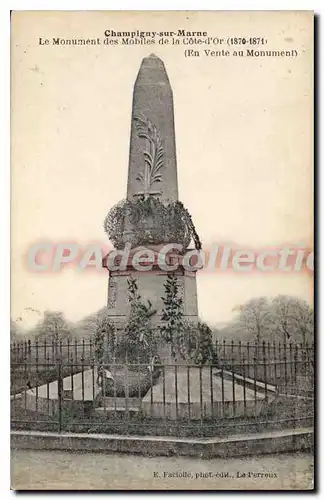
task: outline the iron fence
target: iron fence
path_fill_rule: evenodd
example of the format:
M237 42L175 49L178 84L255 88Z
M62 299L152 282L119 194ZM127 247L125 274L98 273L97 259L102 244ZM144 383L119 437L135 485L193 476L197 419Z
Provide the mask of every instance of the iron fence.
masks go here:
M180 360L162 363L153 355L146 360L130 358L127 353L117 358L108 348L102 363L95 362L95 345L90 341L75 341L13 344L11 350L11 419L13 428L44 429L64 431L71 430L87 432L111 432L132 434L213 435L249 429L251 431L263 428L308 425L312 423L314 412L314 346L294 344L215 342L213 362L198 365Z

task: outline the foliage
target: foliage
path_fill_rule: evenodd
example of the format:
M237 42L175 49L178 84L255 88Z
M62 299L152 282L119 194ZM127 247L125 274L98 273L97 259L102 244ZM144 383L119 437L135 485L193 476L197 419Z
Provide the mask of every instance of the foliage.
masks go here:
M217 359L212 339L212 331L206 323L200 323L199 321L197 331L197 339L196 348L192 354L191 359L197 364L202 365L206 363L212 363L216 365Z
M290 340L294 337L301 341L305 345L306 340L313 337L314 321L314 315L313 310L307 302L298 298L280 295L273 300L272 306L275 325L279 333L284 341Z
M105 347L110 352L106 354L114 354L115 350L116 341L116 337L115 326L110 320L108 316L101 317L103 318L98 318L95 333L94 339L95 351L95 361L100 365L105 362Z
M180 201L162 202L159 198L139 196L130 200L123 200L113 207L108 213L104 222L104 227L110 239L116 248L122 248L128 240L133 247L149 244L161 244L172 243L182 245L185 250L189 245L192 238L196 248L201 250L201 243L195 228L190 214Z
M262 334L269 325L271 317L269 309L269 300L265 297L261 297L259 298L255 298L248 301L244 304L238 307L239 313L239 322L252 337L256 342L260 342Z
M164 323L160 328L161 335L167 342L171 344L171 352L173 357L175 357L177 350L184 359L185 359L187 352L185 344L185 327L183 309L183 301L181 297L179 297L179 286L176 275L169 273L167 279L164 285L165 291L165 295L162 299L164 306L161 319Z
M183 219L184 220L190 234L193 239L195 246L196 250L201 250L202 246L198 233L197 233L191 216L188 210L184 206L182 202L176 200L175 205L176 209Z
M44 339L57 342L64 339L71 338L71 334L69 325L65 318L63 313L58 311L45 311L43 319L36 327L36 333L38 341Z
M149 307L142 303L141 297L138 291L138 286L136 280L131 277L128 281L128 298L130 305L130 314L125 329L125 337L124 341L127 345L126 346L129 357L129 361L137 361L138 357L142 355L146 356L149 352L154 354L153 335L153 330L149 322Z
M239 313L236 320L229 324L222 330L218 332L218 338L226 337L227 339L248 340L259 342L263 340L284 342L291 341L304 343L313 341L314 333L314 312L312 307L305 301L297 297L284 295L279 295L273 299L262 297L252 299L234 309Z
M107 315L107 306L104 306L96 312L89 315L78 321L71 326L71 332L73 337L76 338L88 340L92 339L96 332L98 323L102 322Z

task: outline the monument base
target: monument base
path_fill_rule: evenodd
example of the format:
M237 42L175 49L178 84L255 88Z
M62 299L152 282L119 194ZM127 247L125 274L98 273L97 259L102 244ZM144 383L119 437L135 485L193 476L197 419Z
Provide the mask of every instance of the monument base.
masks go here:
M225 372L215 367L192 367L178 365L176 370L174 366L165 367L163 376L157 382L147 393L142 401L141 407L144 415L157 418L167 418L175 420L182 419L198 420L202 418L225 418L258 416L266 404L272 402L276 396L276 388L268 384L266 388L264 383L246 379L243 386L239 376L229 372Z
M83 414L85 419L87 412L94 410L97 416L129 413L142 415L149 418L177 420L198 420L214 418L219 419L249 417L256 417L277 399L278 393L275 386L251 379L245 377L244 384L241 376L215 367L197 366L181 364L174 365L166 361L168 355L165 351L165 360L158 379L154 381L150 388L146 390L144 396L135 393L130 394L128 385L128 397L115 395L106 397L102 395L102 387L97 385L97 369L88 369L82 372L63 379L62 410L77 416ZM15 401L20 401L21 407L34 412L54 417L59 410L58 395L58 384L57 380L14 396Z
M178 297L182 299L184 319L190 323L198 323L197 287L196 280L196 274L198 267L189 271L182 264L185 255L174 253L169 253L165 258L165 263L168 269L164 270L158 265L160 248L152 245L141 248L133 248L129 256L127 264L123 270L111 270L108 265L109 253L102 262L109 271L107 314L119 330L126 324L130 311L128 283L130 278L135 280L142 303L146 306L149 318L153 325L159 325L162 321L163 310L165 306L162 297L165 297L165 285L170 271L177 278L178 292ZM146 249L148 253L147 256L152 255L152 263L143 265L141 270L133 266L133 261L134 255L139 251L144 258Z

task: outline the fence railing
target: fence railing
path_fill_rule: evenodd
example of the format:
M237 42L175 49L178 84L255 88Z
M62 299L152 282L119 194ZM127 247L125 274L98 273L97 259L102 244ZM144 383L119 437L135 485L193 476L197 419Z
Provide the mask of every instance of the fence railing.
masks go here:
M46 429L147 434L206 435L272 426L278 427L304 425L312 420L314 400L314 348L309 345L262 343L258 344L217 342L214 347L214 361L199 366L189 361L161 362L152 357L145 361L115 356L106 351L106 359L101 363L96 362L93 341L72 342L67 341L57 343L33 343L13 344L11 351L11 420L14 428Z
M314 358L314 345L308 343L300 344L293 342L281 343L283 342L272 342L262 341L258 343L252 342L237 342L233 341L229 342L224 340L216 340L213 345L216 356L224 360L234 360L240 363L244 358L248 361L255 359L265 359L291 360L297 355L300 360L301 357ZM68 359L72 356L75 360L83 358L92 358L96 347L95 342L91 337L86 340L75 339L53 340L43 340L32 342L31 340L15 342L11 343L11 359L16 361L31 360L35 362L48 359L53 362L57 358ZM111 351L111 343L109 338L104 340L105 348L107 352Z

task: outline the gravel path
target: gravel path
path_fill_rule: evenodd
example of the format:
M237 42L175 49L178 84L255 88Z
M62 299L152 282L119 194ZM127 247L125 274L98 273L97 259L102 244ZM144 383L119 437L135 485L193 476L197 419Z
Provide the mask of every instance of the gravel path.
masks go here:
M11 462L11 479L12 489L58 490L63 489L86 490L161 489L210 489L312 489L313 459L310 454L285 454L238 458L224 460L220 459L204 460L182 457L148 457L112 454L108 455L90 453L80 454L56 451L41 451L13 450Z

